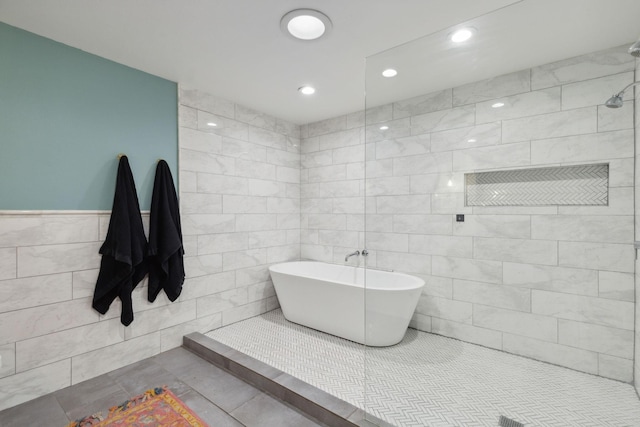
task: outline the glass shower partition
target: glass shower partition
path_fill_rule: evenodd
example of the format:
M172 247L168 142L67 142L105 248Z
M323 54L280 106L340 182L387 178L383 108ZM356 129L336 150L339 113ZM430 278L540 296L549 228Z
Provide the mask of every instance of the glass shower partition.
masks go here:
M364 358L364 409L374 425L416 426L431 425L515 425L516 420L527 425L552 425L521 409L528 404L542 411L562 399L528 401L537 391L528 385L534 372L550 376L538 391L554 387L558 378L573 374L592 410L612 411L616 403L598 402L597 395L617 381L633 381L633 302L621 294L598 291L598 286L622 286L633 294L633 203L634 133L631 101L625 114L602 105L610 95L609 83L620 89L634 80L635 63L624 47L598 46L595 52L577 51L569 37L561 47L552 41L562 29L549 26L549 35L521 29L545 28L549 13L532 0L524 0L461 23L443 23L442 30L366 58L366 104L364 121L365 169L364 247L369 252L366 261L365 323L367 340L378 334L380 317L391 323L403 316L392 296L376 297L377 288L402 287L403 276L387 276L383 285L373 275L391 270L426 280L404 339L396 346L366 346ZM556 56L544 61L528 48L534 37L550 37L549 49ZM599 336L605 329L615 335L619 353L605 346L611 335ZM554 11L555 18L572 19L573 10L564 7ZM628 407L635 404L631 385L621 391ZM560 412L575 413L580 403L566 401ZM604 382L586 386L591 377L580 372L600 375Z

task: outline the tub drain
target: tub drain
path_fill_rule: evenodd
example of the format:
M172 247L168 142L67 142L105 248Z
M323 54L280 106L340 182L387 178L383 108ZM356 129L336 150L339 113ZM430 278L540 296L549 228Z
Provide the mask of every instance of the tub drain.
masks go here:
M501 427L526 427L521 423L512 419L508 418L504 416L500 416L498 425Z

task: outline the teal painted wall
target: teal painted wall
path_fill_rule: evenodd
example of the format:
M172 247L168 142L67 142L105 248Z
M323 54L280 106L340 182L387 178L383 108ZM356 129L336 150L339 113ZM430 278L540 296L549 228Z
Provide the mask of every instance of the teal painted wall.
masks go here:
M157 158L163 158L168 162L177 185L178 130L177 125L177 84L10 26L0 22L0 210L109 210L112 206L117 166L117 153L126 153L135 179L141 210L149 210Z

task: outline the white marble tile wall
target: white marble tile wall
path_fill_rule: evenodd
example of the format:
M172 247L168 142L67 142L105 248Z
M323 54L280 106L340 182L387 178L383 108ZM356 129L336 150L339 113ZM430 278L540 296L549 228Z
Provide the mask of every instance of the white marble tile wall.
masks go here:
M618 110L603 109L604 100L637 77L635 61L622 46L370 109L302 126L301 168L301 257L344 264L344 254L367 246L369 267L391 269L421 276L427 281L412 323L417 328L627 382L633 381L634 339L640 340L640 326L634 316L633 183L634 130L632 90L627 93L628 105ZM610 166L610 205L606 206L464 207L463 176L469 172L527 167L607 162ZM465 222L455 222L455 213L466 213ZM503 108L491 108L497 100L506 104ZM364 263L363 259L350 258L349 264ZM640 382L640 369L636 369L636 382ZM636 367L640 364L636 350Z
M168 306L162 309L168 318L179 317L180 321L167 321L159 336L162 351L180 343L178 337L186 331L211 329L263 313L279 306L268 273L269 264L300 259L300 127L249 108L226 101L200 91L181 87L179 97L181 204L184 237L190 244L186 251L187 278L184 287L187 299L180 308ZM134 336L151 333L148 326L142 323L124 334Z
M171 304L163 292L153 304L146 301L146 280L133 292L134 322L126 329L120 322L120 305L117 300L103 317L90 307L100 262L98 250L106 234L109 218L108 213L29 212L17 214L0 214L0 410L12 406L181 345L183 335L196 331L205 332L276 308L278 304L267 270L268 264L300 258L300 181L299 126L197 91L182 88L180 94L180 171L171 171L179 177L187 278L180 298ZM219 126L212 132L207 122L215 122Z

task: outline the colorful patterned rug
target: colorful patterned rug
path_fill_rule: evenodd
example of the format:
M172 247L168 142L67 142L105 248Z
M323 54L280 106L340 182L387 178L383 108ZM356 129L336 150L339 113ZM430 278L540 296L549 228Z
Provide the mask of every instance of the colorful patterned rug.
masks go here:
M209 427L165 386L157 388L152 389L121 404L110 408L108 416L104 418L100 413L69 423L66 427L155 427L159 426L182 427Z

